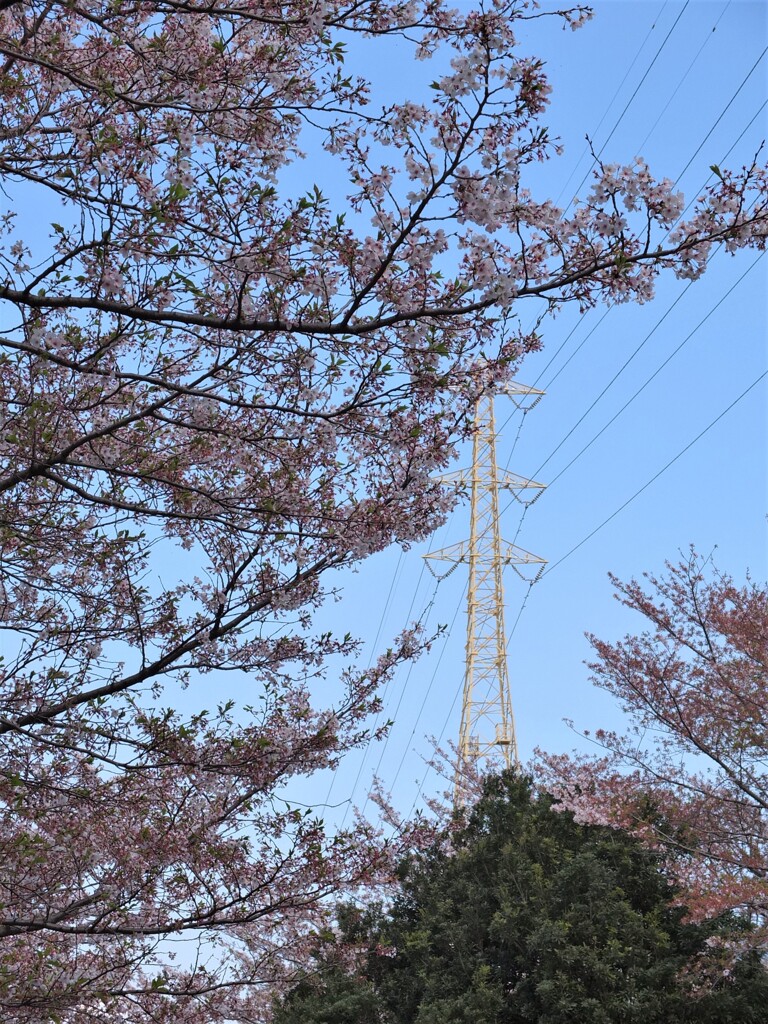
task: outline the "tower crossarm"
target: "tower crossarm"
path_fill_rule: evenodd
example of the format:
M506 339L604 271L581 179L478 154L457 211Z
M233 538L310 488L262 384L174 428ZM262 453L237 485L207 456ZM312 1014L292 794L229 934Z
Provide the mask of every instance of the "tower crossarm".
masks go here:
M502 565L523 565L540 566L547 565L546 560L514 544L501 540L499 554ZM473 556L471 540L465 540L424 555L424 559L428 561L441 561L453 563L468 563Z
M505 395L511 399L517 408L525 412L531 411L538 403L545 394L545 392L517 381L509 381L499 386L496 393Z
M508 491L523 504L528 505L532 504L546 488L546 484L530 479L508 471L498 471L497 476L497 489ZM473 481L474 468L464 468L441 475L440 479L441 483L448 485L454 484L459 490L466 490L472 487Z

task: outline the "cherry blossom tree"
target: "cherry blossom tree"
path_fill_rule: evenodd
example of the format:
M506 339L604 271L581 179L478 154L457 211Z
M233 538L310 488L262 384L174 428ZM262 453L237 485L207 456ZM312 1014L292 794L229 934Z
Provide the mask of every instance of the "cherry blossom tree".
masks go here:
M746 939L763 947L768 939L768 737L768 585L750 580L740 587L693 552L658 578L649 575L645 584L613 580L622 603L646 618L649 629L614 644L589 637L598 657L591 666L596 684L615 695L633 723L627 735L598 730L593 738L604 750L603 756L543 756L543 780L581 820L617 825L666 850L686 854L667 862L683 889L682 898L695 918L702 919L733 909L749 915L761 926Z
M0 694L0 1003L4 1021L260 1021L267 987L290 978L330 893L375 881L388 866L378 838L364 826L336 836L286 802L286 785L338 759L363 738L381 680L425 641L409 631L368 672L354 671L354 641L313 628L314 612L334 585L333 572L387 546L420 540L440 522L453 499L433 478L448 464L477 395L508 377L539 335L518 325L520 304L538 298L537 308L650 299L659 272L697 278L713 245L764 247L768 220L766 168L756 165L721 175L682 223L683 198L638 160L627 166L597 164L591 187L569 213L533 193L535 165L557 151L542 120L549 91L541 59L526 55L514 35L544 13L530 0L485 0L458 10L440 0L0 0L0 171L6 203L0 235L0 618L6 639ZM436 76L423 96L376 105L369 83L347 68L371 67L390 38ZM589 13L577 6L552 13L577 28ZM254 695L235 708L230 698L235 681Z

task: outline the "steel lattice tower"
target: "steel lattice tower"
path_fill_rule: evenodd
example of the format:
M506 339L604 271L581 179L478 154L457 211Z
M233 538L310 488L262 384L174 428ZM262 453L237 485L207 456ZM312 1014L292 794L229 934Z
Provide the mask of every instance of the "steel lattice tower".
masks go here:
M501 538L498 492L507 490L524 505L529 505L543 492L544 485L508 472L500 472L497 464L493 394L487 394L478 401L474 417L473 461L471 469L449 474L443 480L471 487L470 539L424 556L429 559L468 564L466 663L458 751L460 760L456 784L456 800L461 801L461 764L500 753L508 767L519 763L507 658L504 613L503 568L512 564L521 576L525 566L530 567L534 582L545 566L545 560ZM525 413L534 407L544 393L511 381L502 389Z

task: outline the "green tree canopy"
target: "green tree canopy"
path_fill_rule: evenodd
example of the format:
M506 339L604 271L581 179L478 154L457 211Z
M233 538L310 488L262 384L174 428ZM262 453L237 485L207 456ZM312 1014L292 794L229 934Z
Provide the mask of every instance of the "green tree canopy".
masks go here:
M318 975L306 978L277 1009L277 1024L375 1024L567 1024L648 1024L768 1022L768 975L753 953L733 964L730 974L702 995L687 967L713 955L706 941L717 931L747 927L737 920L688 924L656 856L618 829L575 823L570 813L556 810L550 797L533 795L529 782L508 773L488 780L484 794L447 847L414 857L400 867L400 891L390 908L363 912L346 907L340 915L340 938L324 944L318 955ZM349 947L362 942L366 948L356 972L349 970Z

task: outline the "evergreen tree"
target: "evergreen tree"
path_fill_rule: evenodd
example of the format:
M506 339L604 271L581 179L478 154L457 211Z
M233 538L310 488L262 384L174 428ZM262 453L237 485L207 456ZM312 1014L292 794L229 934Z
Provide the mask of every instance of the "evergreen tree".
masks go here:
M414 857L400 867L400 891L389 910L365 913L347 908L340 920L341 941L326 946L319 957L324 969L293 991L277 1011L277 1024L343 1021L356 1024L378 1021L390 1024L665 1024L730 1024L735 1021L756 1024L768 1021L768 978L757 956L750 954L735 965L730 975L703 994L696 992L694 968L713 955L706 941L718 931L747 927L735 918L702 924L688 923L656 856L619 829L576 823L570 813L555 809L551 797L533 795L528 781L507 773L489 780L482 797L448 847ZM355 976L343 967L349 946L363 939L368 945L362 969Z

